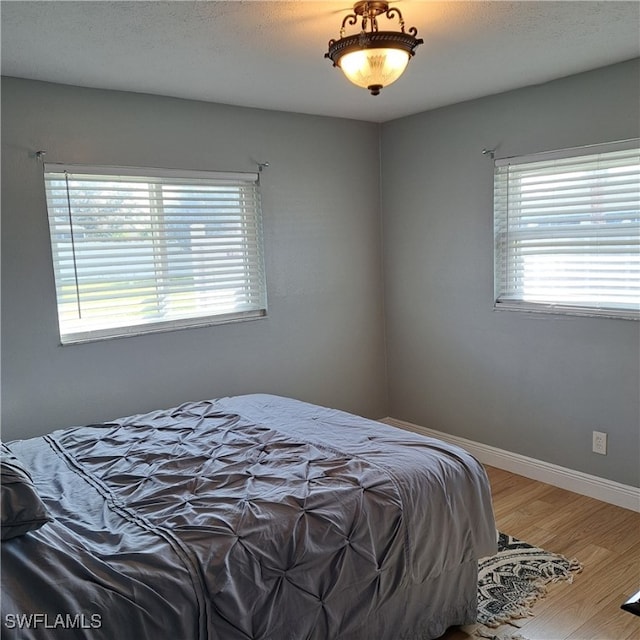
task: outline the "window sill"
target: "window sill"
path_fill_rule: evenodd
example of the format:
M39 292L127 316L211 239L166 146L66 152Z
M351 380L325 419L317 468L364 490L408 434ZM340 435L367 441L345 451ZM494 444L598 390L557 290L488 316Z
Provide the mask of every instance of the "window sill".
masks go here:
M496 301L494 304L494 311L516 311L537 314L547 315L589 317L636 321L640 320L640 310L636 311L629 309L621 309L595 308L556 304L549 304L513 301Z
M236 313L225 316L218 316L188 320L163 322L154 324L140 325L115 329L68 334L61 338L61 347L138 336L142 336L188 329L193 329L258 320L267 318L267 310L259 310L240 314Z

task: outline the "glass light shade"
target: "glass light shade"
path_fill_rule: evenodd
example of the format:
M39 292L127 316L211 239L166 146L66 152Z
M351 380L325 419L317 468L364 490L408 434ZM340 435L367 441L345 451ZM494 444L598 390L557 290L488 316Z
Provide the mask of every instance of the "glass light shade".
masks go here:
M349 80L358 86L365 88L373 86L385 87L397 80L403 73L409 61L409 52L393 48L370 48L355 51L345 54L340 58L339 65L343 72Z

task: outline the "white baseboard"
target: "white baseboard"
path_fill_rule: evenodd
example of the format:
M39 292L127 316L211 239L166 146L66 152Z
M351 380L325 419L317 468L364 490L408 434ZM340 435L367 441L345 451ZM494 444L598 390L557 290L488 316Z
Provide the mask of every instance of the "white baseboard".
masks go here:
M427 436L436 438L463 448L473 455L482 463L502 469L539 481L635 511L640 511L640 488L630 486L511 452L456 436L441 432L393 418L385 418L381 422Z

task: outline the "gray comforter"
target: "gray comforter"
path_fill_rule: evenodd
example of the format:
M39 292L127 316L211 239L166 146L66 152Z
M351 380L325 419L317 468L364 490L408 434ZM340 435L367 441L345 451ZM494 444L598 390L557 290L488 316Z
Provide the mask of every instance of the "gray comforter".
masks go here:
M53 433L45 437L8 443L11 450L31 471L37 490L55 520L26 535L2 543L2 638L43 638L231 640L393 640L437 637L448 625L471 623L475 614L475 584L457 584L475 580L476 559L495 552L495 528L487 480L482 467L468 454L453 446L341 412L274 396L255 395L186 404L176 408Z

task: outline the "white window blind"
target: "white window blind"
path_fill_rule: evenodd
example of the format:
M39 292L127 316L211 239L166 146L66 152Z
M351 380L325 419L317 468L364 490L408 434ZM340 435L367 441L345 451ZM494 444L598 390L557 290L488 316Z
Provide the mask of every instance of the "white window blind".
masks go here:
M600 315L638 319L640 312L640 149L637 140L626 142L496 161L494 179L495 292L496 307L590 315Z
M263 262L259 184L257 174L234 174L112 167L92 167L50 164L45 165L45 184L57 296L60 333L62 344L259 317L266 315L266 289Z

